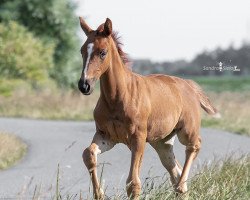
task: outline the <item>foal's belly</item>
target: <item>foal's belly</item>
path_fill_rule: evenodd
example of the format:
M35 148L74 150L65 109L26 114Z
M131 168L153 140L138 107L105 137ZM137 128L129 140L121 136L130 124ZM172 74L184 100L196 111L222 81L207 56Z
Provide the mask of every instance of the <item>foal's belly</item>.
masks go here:
M112 120L103 121L101 128L104 133L104 134L108 135L109 138L116 143L123 143L129 146L130 136L130 127L125 123L119 120L112 119Z
M148 142L152 142L163 139L164 138L170 134L176 126L179 120L181 112L181 110L179 107L175 107L173 110L174 106L169 107L165 107L161 106L163 107L156 107L154 111L153 111L148 119L147 124L147 140Z
M154 142L162 139L168 136L172 132L175 127L177 122L172 121L172 122L167 121L169 120L163 119L161 120L156 120L148 125L147 141L150 142Z

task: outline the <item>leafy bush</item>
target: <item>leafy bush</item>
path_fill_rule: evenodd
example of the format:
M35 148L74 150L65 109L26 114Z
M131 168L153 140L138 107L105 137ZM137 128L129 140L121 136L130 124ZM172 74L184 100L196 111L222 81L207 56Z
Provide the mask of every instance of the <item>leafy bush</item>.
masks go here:
M59 86L70 86L73 82L74 86L76 83L75 72L80 73L80 54L76 54L80 50L79 39L76 34L79 27L78 17L76 17L74 12L76 7L74 2L70 0L63 1L61 0L21 0L0 0L0 22L8 22L13 20L24 26L36 36L38 37L48 44L53 43L55 44L54 59L55 66L49 70L49 76L55 80Z
M0 79L6 78L11 79L22 79L31 82L33 86L37 85L42 81L48 80L49 76L48 74L48 70L53 67L53 62L54 44L46 45L40 40L34 37L33 34L27 31L26 28L12 21L6 24L0 24Z

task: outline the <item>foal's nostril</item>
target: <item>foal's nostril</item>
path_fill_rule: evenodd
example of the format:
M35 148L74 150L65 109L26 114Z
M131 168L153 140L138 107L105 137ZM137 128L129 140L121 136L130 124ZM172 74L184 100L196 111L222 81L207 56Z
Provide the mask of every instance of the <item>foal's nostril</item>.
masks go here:
M88 94L89 93L91 88L90 85L87 81L83 81L81 78L78 83L78 87L80 91L84 94Z
M89 92L90 88L90 86L86 81L83 85L83 89L87 92Z

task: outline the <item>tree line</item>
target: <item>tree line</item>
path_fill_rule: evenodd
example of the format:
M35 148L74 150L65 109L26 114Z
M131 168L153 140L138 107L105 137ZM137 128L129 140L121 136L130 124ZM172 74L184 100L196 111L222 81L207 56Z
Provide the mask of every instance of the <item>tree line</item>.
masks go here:
M172 62L153 62L150 60L142 60L135 59L133 62L133 70L141 74L160 73L175 75L184 76L226 76L230 75L241 76L250 76L250 43L244 42L241 47L237 48L233 47L232 45L225 49L217 48L212 51L204 51L195 56L190 62L183 60L179 60Z

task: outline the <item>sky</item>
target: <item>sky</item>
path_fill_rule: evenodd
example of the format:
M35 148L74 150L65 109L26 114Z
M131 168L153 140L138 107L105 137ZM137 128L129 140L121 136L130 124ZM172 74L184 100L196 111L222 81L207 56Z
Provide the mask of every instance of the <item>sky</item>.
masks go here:
M130 57L138 59L150 59L154 61L171 61L179 59L185 59L190 60L199 53L205 50L212 50L218 47L225 48L232 44L236 47L240 46L244 40L250 41L250 0L210 0L206 1L198 0L190 0L186 1L182 0L128 0L124 1L116 0L74 0L78 5L76 13L79 16L83 16L91 28L95 29L109 17L112 21L114 30L119 31L124 47L124 51L128 53Z

